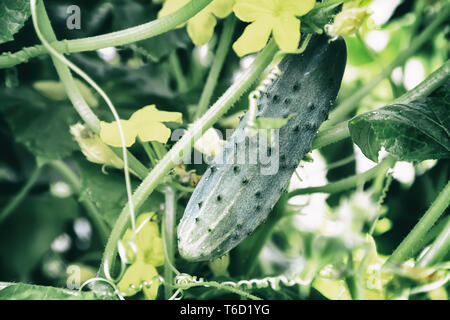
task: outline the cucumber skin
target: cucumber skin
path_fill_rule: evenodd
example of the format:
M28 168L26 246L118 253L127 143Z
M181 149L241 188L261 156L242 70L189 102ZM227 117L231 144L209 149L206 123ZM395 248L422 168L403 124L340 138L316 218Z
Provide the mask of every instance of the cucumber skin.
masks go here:
M259 226L265 219L287 186L292 175L301 160L311 149L311 144L320 126L328 117L329 110L337 97L346 63L346 46L344 40L340 39L330 42L327 36L313 36L305 52L299 55L287 55L279 65L282 74L258 101L259 111L257 116L272 118L283 118L296 113L279 131L279 171L272 175L261 175L262 164L236 164L233 148L239 153L254 145L243 139L247 116L243 118L239 126L222 150L216 157L199 182L190 199L178 227L177 237L180 255L187 260L196 261L215 259L223 255L236 246Z

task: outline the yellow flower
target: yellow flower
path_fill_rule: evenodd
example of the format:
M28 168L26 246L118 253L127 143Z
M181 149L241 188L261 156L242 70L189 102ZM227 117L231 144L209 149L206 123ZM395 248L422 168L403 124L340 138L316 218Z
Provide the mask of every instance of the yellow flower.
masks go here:
M134 295L139 291L139 287L143 285L143 289L146 299L151 300L156 298L159 286L158 273L155 267L160 266L164 264L164 256L163 243L160 234L158 224L153 219L155 212L148 212L140 215L136 221L137 233L133 240L133 231L128 228L122 239L125 246L127 258L135 261L127 269L124 274L118 285L120 292L126 296L130 296ZM130 248L130 241L134 242L136 250L136 255L133 260L134 251ZM149 287L144 286L143 282L149 283L153 281ZM135 289L131 289L130 285L134 285Z
M158 274L154 266L150 264L146 264L141 261L137 261L129 267L128 267L119 283L117 285L121 293L126 296L132 296L136 294L139 290L139 286L143 284L144 281L148 283L148 284L152 283L150 287L143 286L144 294L147 300L154 300L157 295L159 284ZM132 289L131 285L134 285L135 289Z
M136 227L138 228L145 222L143 226L139 231L135 237L134 242L137 248L136 261L141 261L147 264L150 264L156 267L160 266L164 264L164 255L162 238L160 236L159 228L157 223L151 219L155 216L155 212L150 212L141 214L136 221ZM123 242L126 247L130 240L132 240L133 231L128 228L123 237ZM132 258L133 253L128 247L127 249L128 260ZM145 221L149 219L146 223Z
M264 48L272 32L274 38L280 49L286 52L293 52L297 50L300 40L300 21L296 16L302 16L309 12L315 5L315 0L237 0L233 10L235 14L240 20L251 23L244 31L241 37L234 43L233 48L239 57L247 54L259 51Z
M224 18L231 13L235 0L213 0L210 4L187 22L187 31L194 44L199 46L207 43L212 37L216 23L216 18ZM162 17L170 14L187 4L191 0L166 0L157 17Z
M155 105L149 105L133 113L129 120L120 120L124 133L125 143L127 147L133 145L137 137L143 141L157 141L162 143L166 143L170 137L171 131L161 122L182 122L182 114L178 112L167 112L156 109ZM107 144L116 147L122 146L118 124L115 122L109 123L101 121L100 125L101 129L100 134L101 139Z

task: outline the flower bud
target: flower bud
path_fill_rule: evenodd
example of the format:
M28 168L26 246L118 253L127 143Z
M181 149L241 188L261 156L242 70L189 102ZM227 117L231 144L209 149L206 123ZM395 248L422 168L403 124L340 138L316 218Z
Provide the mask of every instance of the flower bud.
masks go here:
M366 19L370 14L367 7L360 8L358 7L354 7L350 8L346 8L334 17L334 23L326 26L326 30L328 34L335 38L342 36L348 36L352 35L357 32Z
M105 165L114 167L119 169L123 168L123 161L102 141L98 135L85 126L79 123L78 123L70 127L70 131L73 136L79 145L82 152L86 157L91 162Z

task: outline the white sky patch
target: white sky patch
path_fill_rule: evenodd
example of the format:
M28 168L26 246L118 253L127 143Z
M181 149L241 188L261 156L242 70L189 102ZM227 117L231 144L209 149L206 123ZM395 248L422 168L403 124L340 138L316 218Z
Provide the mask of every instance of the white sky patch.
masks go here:
M415 170L413 164L408 162L400 161L395 164L395 165L393 169L393 177L397 180L403 184L407 185L411 185L414 181L415 177Z
M356 166L356 172L357 174L362 173L372 168L376 165L376 163L369 159L364 155L359 147L355 144L354 143L354 147Z
M377 52L381 52L385 48L389 41L390 37L389 32L385 31L378 30L375 30L368 32L365 37L365 41L368 46L372 49Z
M59 181L52 183L50 186L50 191L52 195L56 197L63 198L69 197L72 193L72 191L69 185L65 182L61 181Z
M425 79L425 69L422 63L419 59L415 58L411 58L413 59L408 60L405 66L405 71L404 78L403 82L406 89L409 90L413 89Z
M62 234L56 238L54 240L51 245L51 249L55 252L57 252L61 253L67 251L70 247L72 242L70 237L68 234L64 233Z
M86 241L90 240L92 232L92 229L90 224L88 220L84 218L79 218L75 220L73 228L78 238L79 238L84 241Z
M373 1L369 6L370 9L373 13L371 17L373 20L377 25L381 25L387 22L390 18L399 4L403 1L401 0L373 0Z
M403 71L401 67L398 67L394 69L391 75L391 77L393 81L396 85L400 85L403 81Z
M323 224L327 210L326 198L328 197L328 194L318 193L314 194L294 197L289 200L289 203L295 205L304 205L305 207L301 209L301 214L295 217L294 222L297 226L303 230L315 230L320 229ZM302 180L299 180L296 174L292 175L288 192L300 188L312 187L324 185L327 183L326 174L327 173L325 160L318 151L315 150L310 153L314 161L312 162L301 162L302 167L297 169L298 174Z
M209 45L207 44L204 45L195 47L194 52L194 53L198 58L200 62L203 66L207 67L210 65L211 65L213 58L211 53L209 49Z
M249 68L255 59L257 57L254 55L250 55L243 57L240 61L240 65L241 69L233 74L233 80L234 82L239 79L240 75L241 76L245 69Z
M111 61L118 56L117 49L114 47L106 47L108 48L104 48L97 50L97 55L98 53L99 57L108 62L112 62Z

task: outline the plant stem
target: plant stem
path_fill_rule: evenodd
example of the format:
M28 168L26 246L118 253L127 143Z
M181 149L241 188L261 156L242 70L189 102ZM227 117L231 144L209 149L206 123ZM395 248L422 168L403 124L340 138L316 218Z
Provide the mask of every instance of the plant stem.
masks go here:
M388 156L373 168L363 173L356 175L322 186L305 188L301 189L297 189L289 193L288 196L292 197L300 195L315 193L327 193L331 194L347 190L358 186L370 180L374 179L382 173L386 173L388 169L394 165L395 161L394 157Z
M84 207L88 216L97 230L102 241L102 243L106 243L110 230L104 221L100 213L95 206L91 201L86 199L82 200L78 199L79 201ZM66 181L70 186L73 192L80 197L82 190L82 185L80 180L77 175L73 172L67 164L60 160L55 160L50 162L49 161L49 165L59 173Z
M80 116L89 127L92 130L96 133L99 133L100 129L100 121L86 102L74 80L74 79L69 69L65 64L51 54L51 58L55 67L59 77L65 88L67 94L74 107ZM57 40L56 36L53 30L49 19L42 0L37 1L36 9L38 14L38 23L43 35L48 41L53 42Z
M348 126L348 121L345 121L332 127L324 130L319 131L312 143L312 149L319 149L347 138L350 137L350 134Z
M4 220L18 207L28 194L37 181L40 176L42 172L42 166L37 166L33 171L29 177L25 184L22 188L8 203L2 210L0 213L0 224Z
M449 79L450 73L450 60L447 60L442 66L431 74L423 81L417 86L413 89L407 92L403 95L394 101L393 104L398 103L402 104L406 104L410 102L429 95L438 88L442 85Z
M448 220L444 228L428 250L425 255L420 258L416 264L417 267L422 268L426 267L431 266L441 261L441 259L445 257L445 255L449 253L450 245L450 220Z
M330 119L322 127L327 128L345 119L347 115L357 108L361 100L377 86L382 80L391 75L392 71L398 66L406 62L408 58L415 54L419 48L432 38L433 35L441 24L441 23L447 19L450 11L450 5L446 5L428 27L417 37L414 40L408 48L408 49L399 54L396 59L385 68L374 78L362 88L340 104L330 115Z
M241 76L218 100L199 120L194 123L191 127L147 176L141 184L136 190L133 196L133 201L137 210L174 166L177 163L182 159L184 154L191 151L194 143L201 135L217 121L258 78L272 60L277 50L275 42L271 40L266 47L257 57L253 63ZM115 224L105 249L100 272L102 272L105 265L113 265L117 250L117 242L129 223L128 204L122 211Z
M175 12L169 15L153 21L134 27L119 31L97 36L72 40L54 41L51 45L59 52L66 54L77 52L91 51L114 46L119 46L128 44L151 38L169 31L186 22L209 4L213 0L193 0ZM25 48L20 51L13 54L7 53L0 56L0 68L7 68L25 62L34 57L48 53L44 46L33 46L35 47Z
M163 218L164 238L164 245L166 249L166 254L164 268L164 278L166 283L173 284L173 275L172 267L171 263L173 263L175 255L175 237L176 215L176 195L174 190L170 187L165 187L165 214ZM165 286L164 293L166 301L173 295L173 290L171 286Z
M222 32L220 39L213 62L205 85L199 102L195 114L195 119L199 118L206 110L210 103L213 94L216 87L219 76L224 64L225 60L230 48L235 27L236 23L236 19L232 15L225 20Z
M177 85L177 89L179 93L186 93L188 90L188 86L187 81L183 73L183 71L176 51L173 51L169 56L169 60L170 68L173 73L173 75L175 78Z
M444 189L441 192L430 207L416 225L401 243L385 263L385 265L392 263L401 263L413 256L420 250L423 244L423 240L425 235L444 212L450 204L450 182L448 182Z

